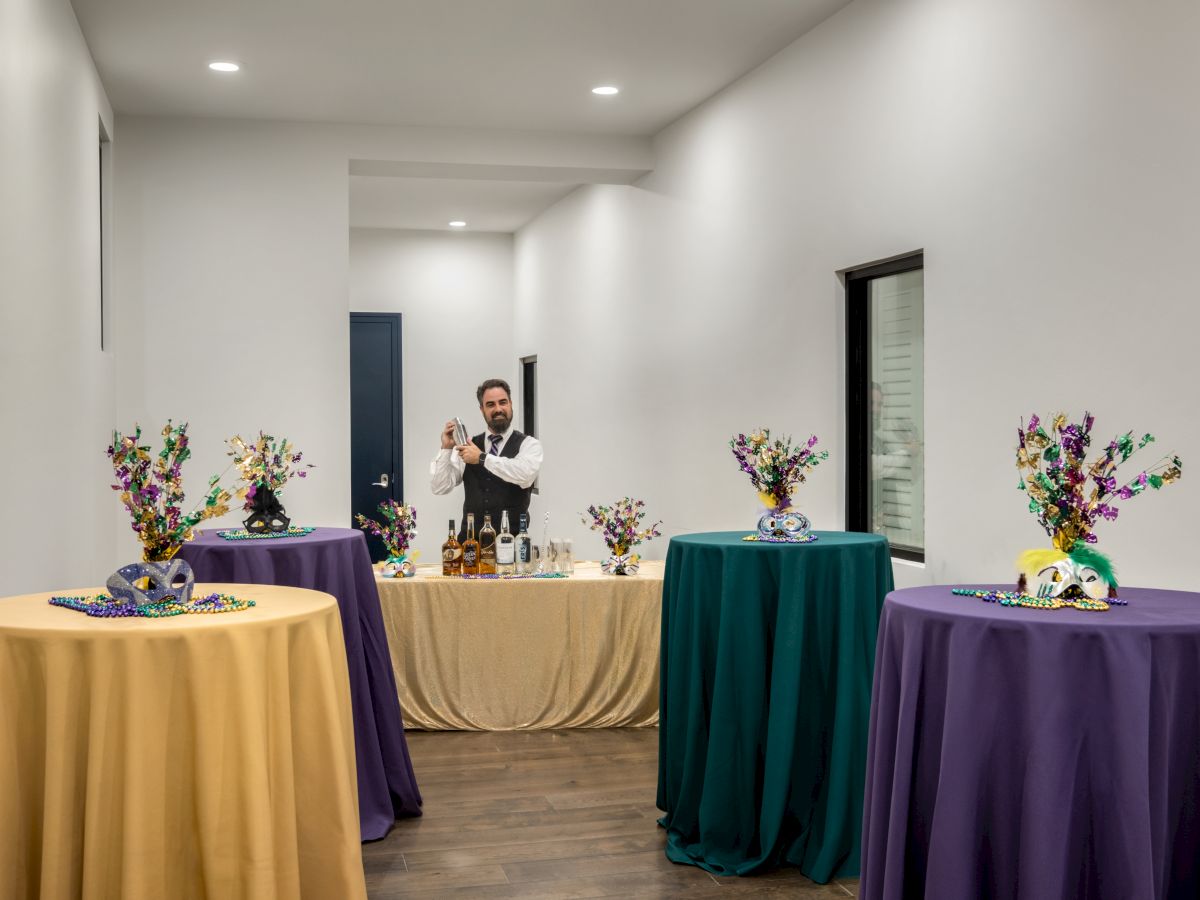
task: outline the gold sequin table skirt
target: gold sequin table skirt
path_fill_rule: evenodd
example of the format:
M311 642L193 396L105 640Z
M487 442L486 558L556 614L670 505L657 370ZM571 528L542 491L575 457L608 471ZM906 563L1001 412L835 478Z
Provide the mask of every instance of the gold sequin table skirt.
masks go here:
M240 612L160 618L97 618L48 604L49 593L0 599L0 897L135 900L364 898L353 732L345 651L336 601L326 593L274 586L196 585L197 596L218 590L256 601L256 607ZM55 593L76 595L100 593L93 588Z
M403 717L407 727L430 730L504 730L657 725L659 702L659 646L663 561L644 561L637 576L603 575L598 563L579 562L572 577L559 579L472 580L442 577L436 567L421 567L414 578L377 580Z

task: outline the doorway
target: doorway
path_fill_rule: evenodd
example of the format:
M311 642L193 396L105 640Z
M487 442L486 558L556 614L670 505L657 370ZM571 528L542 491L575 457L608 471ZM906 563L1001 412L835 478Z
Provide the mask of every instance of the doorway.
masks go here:
M390 499L403 503L401 315L386 313L350 313L350 339L352 527L356 527L357 513L379 521L378 505ZM364 532L373 562L386 558L386 549L378 537Z

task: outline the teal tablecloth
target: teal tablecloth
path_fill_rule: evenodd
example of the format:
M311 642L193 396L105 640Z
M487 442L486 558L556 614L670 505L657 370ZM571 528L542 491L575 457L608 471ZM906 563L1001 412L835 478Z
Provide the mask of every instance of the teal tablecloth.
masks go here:
M695 864L717 874L748 874L780 862L794 865L815 882L858 873L869 713L877 626L884 597L894 587L889 549L883 536L819 531L816 543L800 545L743 542L744 531L688 535L672 538L668 549L662 607L658 805L668 837L666 855L675 862Z

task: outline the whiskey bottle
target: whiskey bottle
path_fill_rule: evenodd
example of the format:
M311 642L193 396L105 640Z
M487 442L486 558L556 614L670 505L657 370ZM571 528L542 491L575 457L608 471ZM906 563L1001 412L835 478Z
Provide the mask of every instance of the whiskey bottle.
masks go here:
M526 575L531 574L533 570L532 545L530 536L527 530L528 522L527 514L521 513L519 525L520 530L515 540L516 548L516 574Z
M467 528L466 539L462 545L462 575L480 575L479 556L480 545L475 537L474 528L474 513L467 515Z
M498 575L510 575L515 573L515 539L510 530L508 510L502 512L501 530L496 539L496 571Z
M443 576L461 575L463 563L462 556L463 550L456 537L454 519L449 519L449 534L447 540L442 546L443 562Z
M480 531L479 538L479 575L496 574L496 532L491 523L490 514L485 513L483 526Z

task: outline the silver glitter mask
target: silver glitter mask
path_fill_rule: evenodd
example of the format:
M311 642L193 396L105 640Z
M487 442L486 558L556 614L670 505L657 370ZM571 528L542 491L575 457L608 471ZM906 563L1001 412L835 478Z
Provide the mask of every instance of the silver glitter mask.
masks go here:
M108 593L115 599L138 605L157 604L172 600L187 604L191 599L195 583L194 574L189 564L184 559L174 559L163 562L147 562L133 563L122 567L109 577L106 584ZM145 588L136 586L143 578L148 580Z

